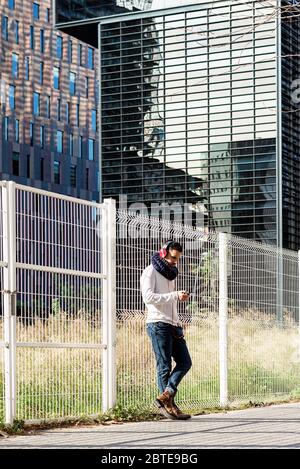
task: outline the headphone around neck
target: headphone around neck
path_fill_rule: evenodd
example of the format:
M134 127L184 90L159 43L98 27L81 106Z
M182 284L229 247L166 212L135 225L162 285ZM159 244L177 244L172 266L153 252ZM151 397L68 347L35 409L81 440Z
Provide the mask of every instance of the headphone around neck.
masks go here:
M167 256L170 245L173 243L173 240L168 240L162 247L159 252L160 257L163 259Z

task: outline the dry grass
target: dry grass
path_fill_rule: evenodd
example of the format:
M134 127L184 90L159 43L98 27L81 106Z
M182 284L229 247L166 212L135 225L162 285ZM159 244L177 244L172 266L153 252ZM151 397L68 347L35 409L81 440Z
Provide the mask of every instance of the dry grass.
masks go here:
M279 326L273 319L258 312L247 311L239 315L233 313L229 315L228 325L229 395L232 402L247 400L256 401L262 400L266 401L285 396L297 397L300 393L300 367L298 325L290 318L286 317L283 325ZM98 414L101 410L101 350L72 348L40 348L18 347L17 360L18 400L18 418L35 419ZM118 402L125 406L148 406L157 391L155 364L149 338L146 336L144 317L142 313L117 322L117 372ZM180 401L187 408L192 408L199 411L204 407L214 406L218 404L219 391L218 318L216 314L211 313L195 316L191 324L187 325L185 334L194 365L180 387ZM45 320L37 319L32 325L26 325L18 319L17 336L19 342L45 342L50 344L69 343L101 343L101 332L100 313L97 321L92 321L82 313L76 318L70 319L62 312ZM2 333L4 322L0 321L0 335ZM0 357L3 371L3 356ZM2 384L0 375L0 393Z

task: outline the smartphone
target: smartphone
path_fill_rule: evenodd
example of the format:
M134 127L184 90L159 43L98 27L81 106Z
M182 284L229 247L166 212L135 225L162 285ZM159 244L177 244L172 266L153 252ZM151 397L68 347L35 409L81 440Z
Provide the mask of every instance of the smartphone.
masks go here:
M193 292L190 292L186 291L184 292L189 295L190 298L193 294Z

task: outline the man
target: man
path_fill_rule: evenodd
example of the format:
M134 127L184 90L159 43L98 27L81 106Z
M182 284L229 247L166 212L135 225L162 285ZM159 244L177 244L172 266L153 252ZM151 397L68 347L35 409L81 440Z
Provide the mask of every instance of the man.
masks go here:
M187 301L189 294L184 291L175 291L175 279L178 274L177 264L182 254L182 246L177 242L169 239L159 251L152 256L152 263L143 272L141 278L141 287L143 299L148 311L146 322L147 326L147 333L151 340L156 360L158 386L161 393L157 398L155 403L166 418L185 420L192 417L188 414L184 414L173 401L179 384L192 365L190 355L184 338L183 329L179 323L177 311L177 301ZM176 365L172 371L172 358L174 359Z

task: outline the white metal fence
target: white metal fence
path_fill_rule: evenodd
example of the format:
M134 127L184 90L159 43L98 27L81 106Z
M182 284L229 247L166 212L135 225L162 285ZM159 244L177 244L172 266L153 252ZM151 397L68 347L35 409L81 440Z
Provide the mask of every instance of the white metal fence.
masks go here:
M0 319L2 335L1 350L2 358L1 389L3 389L2 410L6 422L11 422L14 418L27 420L97 414L111 405L111 398L109 392L110 378L103 380L103 370L110 369L107 342L107 318L112 294L109 290L111 275L108 268L111 264L106 257L111 256L109 219L105 214L112 209L106 204L100 205L27 187L16 185L12 182L1 182L2 215L1 219L2 289L3 305Z
M300 395L299 320L299 254L221 234L209 233L191 227L116 210L113 201L107 200L101 205L2 181L0 203L0 254L2 305L0 323L0 418L10 423L15 418L29 420L99 414L117 403L125 407L150 408L157 392L154 356L145 329L145 307L141 298L139 281L142 271L151 261L151 256L166 239L173 238L183 243L185 253L180 261L177 288L194 292L188 303L178 305L193 363L192 368L180 385L178 399L183 408L197 412L202 408L248 401L267 401Z
M298 254L227 235L194 230L190 227L118 212L117 224L119 232L117 239L117 395L121 404L148 407L157 392L154 357L145 330L145 310L140 294L139 279L144 267L151 262L151 255L166 240L172 238L183 243L184 251L179 266L178 290L182 289L194 292L187 305L180 304L179 311L193 363L191 370L180 385L177 399L186 410L198 411L204 407L232 405L249 401L255 402L270 401L300 395L299 314L299 265Z

